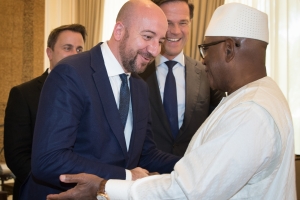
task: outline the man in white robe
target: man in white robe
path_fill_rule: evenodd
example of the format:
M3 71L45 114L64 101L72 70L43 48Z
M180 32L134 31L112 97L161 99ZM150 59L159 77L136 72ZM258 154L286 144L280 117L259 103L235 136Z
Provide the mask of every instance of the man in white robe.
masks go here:
M49 195L47 199L95 199L98 190L98 199L127 199L145 200L150 199L197 199L222 200L229 199L296 200L294 150L294 135L291 115L286 99L275 82L266 75L265 62L266 49L268 42L268 24L267 15L253 8L237 3L231 3L219 7L215 12L206 31L204 44L199 45L202 61L205 66L211 87L228 93L227 97L223 98L219 105L201 126L192 139L184 156L176 165L172 173L152 176L133 181L113 180L107 180L88 174L64 175L60 177L61 181L69 183L78 183L76 187L64 193L57 195Z

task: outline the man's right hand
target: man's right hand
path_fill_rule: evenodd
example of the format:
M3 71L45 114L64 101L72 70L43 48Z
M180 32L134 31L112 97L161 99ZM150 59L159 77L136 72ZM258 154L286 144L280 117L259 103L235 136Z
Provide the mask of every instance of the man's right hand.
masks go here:
M97 176L90 174L82 173L80 174L76 174L70 175L72 174L62 175L61 174L60 179L62 182L69 183L77 183L77 185L73 188L59 194L50 194L47 196L47 200L67 200L65 199L72 200L95 200L96 198L97 192L99 188L100 183L103 179Z
M145 169L138 167L135 168L131 170L130 170L132 174L132 180L134 181L140 178L146 177L149 176L149 171L148 171Z

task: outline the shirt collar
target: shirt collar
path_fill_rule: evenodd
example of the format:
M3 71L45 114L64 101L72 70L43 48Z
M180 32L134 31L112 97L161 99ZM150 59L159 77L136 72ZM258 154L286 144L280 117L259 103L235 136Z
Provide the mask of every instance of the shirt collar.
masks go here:
M125 73L121 65L120 64L116 58L113 54L108 45L107 42L103 42L100 47L101 47L101 49L105 65L109 77L110 77ZM129 77L131 73L126 73Z
M169 60L164 56L160 54L155 58L155 63L156 67L157 67L162 64L166 62L167 61ZM185 63L183 51L182 51L173 59L171 60L176 61L182 66L185 66Z

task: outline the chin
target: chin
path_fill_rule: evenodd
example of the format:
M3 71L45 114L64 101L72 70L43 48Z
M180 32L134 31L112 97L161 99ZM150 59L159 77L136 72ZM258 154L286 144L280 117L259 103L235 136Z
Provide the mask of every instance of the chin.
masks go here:
M169 49L165 52L168 52L168 54L165 54L171 57L175 56L173 57L175 57L183 50L179 48L178 47L178 51L176 47L176 49L174 48L167 48Z
M138 67L135 69L135 72L139 74L144 72L145 71L148 64L149 63L145 64L142 64Z

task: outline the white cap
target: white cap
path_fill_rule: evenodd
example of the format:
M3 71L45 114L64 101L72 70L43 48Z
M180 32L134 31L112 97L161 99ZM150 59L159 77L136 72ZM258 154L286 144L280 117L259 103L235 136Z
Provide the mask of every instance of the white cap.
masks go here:
M269 42L268 19L267 14L260 11L256 9L243 4L237 3L229 3L221 6L216 9L211 19L206 31L205 36L219 36L238 37L255 39L267 42Z

